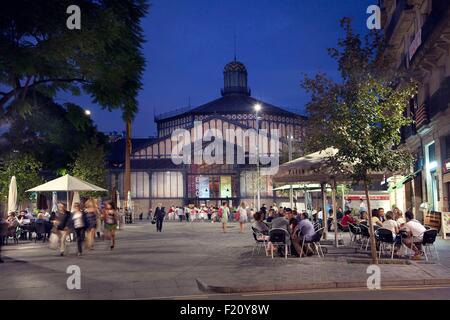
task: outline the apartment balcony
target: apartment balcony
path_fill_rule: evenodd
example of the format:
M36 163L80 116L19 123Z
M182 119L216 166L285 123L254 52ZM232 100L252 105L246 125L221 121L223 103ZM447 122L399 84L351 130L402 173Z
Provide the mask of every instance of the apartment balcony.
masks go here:
M412 10L414 6L409 4L409 0L396 0L396 6L394 11L389 21L385 31L385 36L387 43L394 44L400 40L404 33L411 23L414 18L414 11Z

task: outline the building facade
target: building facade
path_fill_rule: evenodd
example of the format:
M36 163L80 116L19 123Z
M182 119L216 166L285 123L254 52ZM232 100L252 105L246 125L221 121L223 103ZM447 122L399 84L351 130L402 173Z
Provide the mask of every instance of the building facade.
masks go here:
M243 63L233 61L224 66L224 86L218 99L196 107L191 107L155 116L158 136L147 139L133 139L131 163L131 194L135 204L141 210L154 207L161 202L164 206L194 204L218 205L221 201L229 201L234 207L244 200L249 204L256 204L255 199L258 185L260 186L261 202L268 205L287 196L273 191L272 175L261 175L257 173L257 166L253 159L256 151L258 157L269 154L278 157L281 162L286 161L289 145L303 141L305 118L299 114L253 98L247 83L247 70ZM200 145L205 152L213 142L200 139L210 132L214 132L214 142L220 141L223 146L223 160L233 151L232 162L214 163L201 162L179 163L173 158L181 159L181 149L176 134L183 131L189 138L191 160L195 158L196 145ZM118 138L112 142L109 160L109 187L117 189L123 196L124 152L124 139ZM267 131L267 138L260 137L257 141L249 132L256 132L256 128ZM240 151L245 161L236 161ZM280 143L276 146L271 143L276 137ZM256 104L260 107L259 112L254 111ZM232 143L232 148L226 148Z
M450 53L450 0L386 0L381 1L385 34L389 47L387 51L396 58L395 68L405 71L419 84L418 92L416 96L412 98L407 109L407 115L412 117L413 123L402 131L403 146L409 149L415 157L416 161L411 171L412 175L403 178L402 182L397 188L393 188L394 195L403 210L413 210L421 219L421 206L436 211L449 211L450 203Z

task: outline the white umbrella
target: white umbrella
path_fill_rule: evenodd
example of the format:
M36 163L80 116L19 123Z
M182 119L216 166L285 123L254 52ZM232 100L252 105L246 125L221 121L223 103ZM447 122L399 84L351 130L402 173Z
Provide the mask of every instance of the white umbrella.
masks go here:
M107 192L107 190L89 183L81 180L75 177L68 175L66 175L48 182L36 187L32 189L27 190L27 192L42 192L61 191L65 191L67 195L67 208L70 208L70 204L69 192L73 192L77 191L82 192Z
M74 192L74 195L72 201L71 212L74 212L74 204L76 203L80 203L80 197L79 192L75 191L77 192Z
M120 194L117 190L116 193L116 205L119 210L121 208L120 195Z
M12 212L16 212L17 208L17 185L16 178L14 175L11 179L9 187L8 200L8 213Z
M57 196L57 192L52 192L52 212L56 212L58 211L57 202L58 204Z
M72 192L70 191L89 192L107 192L107 190L76 178L69 175L66 175L61 177L43 184L32 189L27 190L27 192L42 192L61 191Z

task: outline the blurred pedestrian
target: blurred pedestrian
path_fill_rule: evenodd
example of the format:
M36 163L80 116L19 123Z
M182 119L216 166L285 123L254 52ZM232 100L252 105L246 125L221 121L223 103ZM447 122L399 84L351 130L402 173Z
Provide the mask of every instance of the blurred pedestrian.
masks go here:
M92 199L89 199L85 204L85 210L87 223L86 230L86 238L85 245L86 249L91 250L93 250L94 240L98 222L99 214L98 209L95 203Z
M105 226L105 231L106 239L110 240L111 244L110 248L112 251L115 247L115 235L118 223L119 218L117 210L113 202L109 201L110 202L106 202L105 207L104 217L103 218Z

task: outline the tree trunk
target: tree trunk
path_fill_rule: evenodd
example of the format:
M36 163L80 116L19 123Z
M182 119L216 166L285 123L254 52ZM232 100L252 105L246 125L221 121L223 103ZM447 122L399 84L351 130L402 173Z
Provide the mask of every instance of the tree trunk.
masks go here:
M328 233L327 222L327 217L326 206L327 202L326 185L327 184L323 183L321 184L322 204L322 227L324 227L323 237L326 241Z
M366 195L367 203L367 208L369 220L369 224L370 242L371 251L372 263L374 264L378 264L377 254L376 247L376 243L374 233L374 228L372 220L372 214L371 210L370 205L369 191L367 181L364 181L365 195Z
M123 197L125 206L123 207L128 207L128 192L131 191L131 159L130 161L131 155L132 146L131 137L131 125L132 127L131 121L127 121L126 124L126 137L125 158L125 165L124 186L124 192Z
M333 217L333 221L335 237L335 247L338 247L339 245L338 233L337 222L337 209L336 192L336 188L337 188L335 179L333 179L332 186L332 197Z

